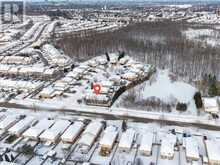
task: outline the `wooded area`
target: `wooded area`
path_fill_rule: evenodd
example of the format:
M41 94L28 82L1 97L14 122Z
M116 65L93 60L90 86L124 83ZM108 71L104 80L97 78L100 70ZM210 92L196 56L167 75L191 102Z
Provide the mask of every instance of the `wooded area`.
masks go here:
M153 64L160 68L168 68L177 75L189 78L189 82L198 78L202 78L206 74L220 75L220 67L219 63L220 61L219 48L210 46L208 44L201 42L189 40L181 33L189 27L194 28L202 28L202 26L192 25L167 21L165 22L149 22L134 24L114 32L110 32L102 34L96 34L82 38L66 37L56 42L57 47L62 48L64 52L79 61L83 61L92 57L108 52L123 51L141 61L145 61L147 63Z

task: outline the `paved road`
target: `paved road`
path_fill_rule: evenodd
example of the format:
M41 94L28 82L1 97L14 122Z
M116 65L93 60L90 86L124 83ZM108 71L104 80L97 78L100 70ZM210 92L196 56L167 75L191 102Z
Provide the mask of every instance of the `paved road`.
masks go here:
M60 104L49 104L43 103L41 104L35 100L17 101L14 102L13 100L9 102L11 103L5 104L0 104L0 106L8 107L12 108L35 109L39 109L43 111L58 112L74 115L97 116L102 116L103 118L110 119L129 119L141 122L145 122L154 121L161 122L165 124L171 124L185 126L187 125L199 127L208 129L212 129L219 130L220 128L220 120L210 120L206 119L208 118L189 115L179 115L168 113L153 112L149 112L141 110L132 109L118 108L95 107L89 106L70 105Z

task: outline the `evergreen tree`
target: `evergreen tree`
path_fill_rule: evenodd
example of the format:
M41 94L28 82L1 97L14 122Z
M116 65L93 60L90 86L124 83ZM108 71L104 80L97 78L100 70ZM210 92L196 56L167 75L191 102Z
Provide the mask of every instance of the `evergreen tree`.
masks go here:
M209 88L208 93L211 97L213 97L219 95L219 89L216 83L212 83Z
M16 158L12 155L14 154L11 154L11 161L12 163L15 159Z
M125 120L123 120L122 125L122 130L123 132L126 131L127 127L127 124Z
M125 56L125 52L123 51L121 52L119 52L118 61L121 59Z
M105 53L107 61L109 62L110 60L109 54L107 52Z
M0 162L3 161L2 155L0 155Z
M7 154L5 154L5 161L10 162L10 160Z
M202 100L201 93L200 92L196 92L194 96L195 103L197 108L202 108L203 105Z

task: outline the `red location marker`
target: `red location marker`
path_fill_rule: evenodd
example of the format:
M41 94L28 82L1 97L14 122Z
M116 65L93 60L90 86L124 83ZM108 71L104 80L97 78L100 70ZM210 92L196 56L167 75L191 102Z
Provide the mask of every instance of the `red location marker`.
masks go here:
M96 94L96 95L100 94L101 89L101 85L97 84L94 84L93 87L93 89Z

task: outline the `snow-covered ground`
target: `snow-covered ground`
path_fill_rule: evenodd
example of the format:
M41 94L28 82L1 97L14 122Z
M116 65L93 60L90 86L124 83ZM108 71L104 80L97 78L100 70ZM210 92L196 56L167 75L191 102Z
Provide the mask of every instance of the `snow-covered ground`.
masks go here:
M123 99L123 98L130 94L132 92L134 92L135 96L135 98L134 102L138 103L142 102L142 103L147 100L156 100L158 99L167 104L174 104L174 105L178 102L182 103L186 103L188 106L188 108L186 113L192 114L196 114L198 112L197 111L193 97L197 89L190 85L184 82L180 81L176 81L171 79L174 75L173 75L167 70L158 70L156 74L151 78L151 80L144 83L134 88L122 95L120 100L115 105L120 107L124 103L121 101L127 101Z
M194 29L191 28L187 29L188 30L182 32L183 35L186 36L187 39L194 41L203 42L201 43L206 43L211 46L219 46L219 40L220 42L219 33L217 30L210 29L206 28L208 29Z
M188 20L187 22L194 23L209 24L218 24L220 23L220 19L218 15L216 14L205 12L199 12L198 14L202 15L201 16L193 18Z

